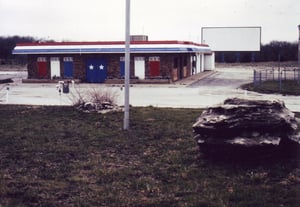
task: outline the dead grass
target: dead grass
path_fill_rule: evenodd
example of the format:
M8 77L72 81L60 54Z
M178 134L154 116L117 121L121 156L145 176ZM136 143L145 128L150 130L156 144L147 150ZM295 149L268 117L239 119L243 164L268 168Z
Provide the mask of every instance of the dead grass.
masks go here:
M299 157L266 162L246 163L216 162L204 159L193 138L192 125L200 113L201 109L179 109L135 108L131 109L131 128L128 132L122 130L123 113L98 114L80 112L71 107L56 107L18 106L0 105L0 206L156 206L297 206L300 202L300 180Z
M269 80L271 81L265 81L257 85L255 85L252 83L245 84L240 87L246 90L253 91L261 93L271 94L273 93L277 94L290 95L295 95L299 96L300 94L300 85L297 81L291 80L283 80L280 88L280 84L279 81L273 81Z

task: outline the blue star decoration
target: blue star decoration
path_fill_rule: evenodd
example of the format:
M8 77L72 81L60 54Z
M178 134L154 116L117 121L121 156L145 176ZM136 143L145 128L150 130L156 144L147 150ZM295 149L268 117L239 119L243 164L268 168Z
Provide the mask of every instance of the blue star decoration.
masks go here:
M104 70L104 66L101 64L99 67L100 70Z

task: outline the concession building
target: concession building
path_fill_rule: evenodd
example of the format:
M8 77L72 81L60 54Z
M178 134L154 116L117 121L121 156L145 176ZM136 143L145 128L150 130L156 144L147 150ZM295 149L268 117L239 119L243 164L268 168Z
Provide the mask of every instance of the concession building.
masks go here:
M111 83L120 81L124 78L125 72L124 56L125 52L125 41L103 41L101 42L44 42L17 44L13 51L13 54L26 54L28 61L28 79L48 80L55 79L76 79L82 82L95 83ZM132 82L153 82L157 81L164 82L173 82L196 74L206 70L210 70L214 69L214 54L208 45L184 41L148 41L147 36L132 36L130 44L130 74Z

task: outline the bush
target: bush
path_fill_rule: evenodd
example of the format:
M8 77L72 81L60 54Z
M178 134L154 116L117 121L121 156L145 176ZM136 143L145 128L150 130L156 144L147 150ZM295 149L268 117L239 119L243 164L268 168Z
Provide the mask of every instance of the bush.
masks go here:
M117 100L119 96L118 91L111 88L90 88L85 90L81 88L75 87L74 88L70 93L71 94L70 98L74 106L77 108L90 111L94 110L99 111L97 110L110 109L115 108L117 105Z

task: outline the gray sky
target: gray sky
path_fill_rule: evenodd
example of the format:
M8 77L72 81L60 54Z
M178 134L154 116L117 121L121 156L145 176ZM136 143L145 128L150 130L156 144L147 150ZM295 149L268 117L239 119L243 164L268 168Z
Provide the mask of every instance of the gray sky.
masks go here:
M201 27L252 26L262 26L262 43L267 43L273 40L288 41L298 41L298 30L297 28L300 23L300 0L185 0L181 1L177 0L131 0L131 34L144 34L149 35L149 40L183 40L200 42L201 38ZM17 35L23 35L60 41L97 41L124 40L125 36L125 0L0 0L0 36Z

